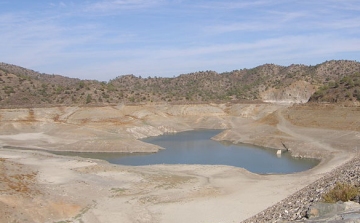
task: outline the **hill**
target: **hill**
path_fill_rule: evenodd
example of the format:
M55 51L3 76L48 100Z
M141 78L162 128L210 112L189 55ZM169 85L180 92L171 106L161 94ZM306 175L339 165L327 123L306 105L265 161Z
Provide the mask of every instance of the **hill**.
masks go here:
M310 101L313 102L332 102L332 103L348 101L360 101L360 73L354 73L354 74L342 77L336 81L330 81L321 87L311 96Z
M102 82L94 80L83 80L56 75L45 74L10 64L0 63L0 107L25 106L72 105L102 105L118 103L141 103L156 102L189 103L248 100L260 100L268 102L288 102L303 103L307 101L322 86L327 86L340 81L360 72L360 63L355 61L341 60L332 60L313 66L298 65L282 66L271 64L266 64L250 69L235 70L230 72L220 73L213 71L203 71L180 75L173 78L152 77L144 78L131 75L120 76L106 82ZM339 95L338 100L329 101L352 100L360 101L357 96L347 97ZM313 101L326 101L315 95ZM353 95L357 95L358 89L354 88Z

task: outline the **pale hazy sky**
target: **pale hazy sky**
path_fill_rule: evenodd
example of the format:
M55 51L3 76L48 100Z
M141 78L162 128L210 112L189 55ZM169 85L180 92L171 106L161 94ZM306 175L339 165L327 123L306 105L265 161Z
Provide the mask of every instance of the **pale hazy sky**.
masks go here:
M84 79L95 79L105 81L124 74L132 74L143 77L154 76L172 77L184 73L206 70L221 72L253 67L266 63L272 63L281 65L300 64L313 65L329 60L335 59L360 60L360 0L248 0L244 1L226 0L75 0L50 1L46 0L0 0L0 61L21 66L45 73L62 75Z

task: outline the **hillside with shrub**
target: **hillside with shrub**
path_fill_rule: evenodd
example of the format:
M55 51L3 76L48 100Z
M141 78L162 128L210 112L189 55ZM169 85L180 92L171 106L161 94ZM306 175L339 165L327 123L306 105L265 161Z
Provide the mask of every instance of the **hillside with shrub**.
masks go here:
M329 102L333 103L349 101L354 101L352 102L359 101L360 103L360 73L354 73L354 74L342 77L342 78L335 81L330 81L322 86L314 93L310 99L310 101L315 102Z
M177 76L172 78L156 77L138 77L134 75L126 75L120 76L106 82L102 82L95 80L83 80L56 75L45 74L10 64L0 63L0 107L68 105L100 105L124 103L144 103L157 102L180 103L225 102L248 100L262 100L269 99L295 101L297 93L307 92L306 96L301 96L307 100L315 92L311 101L325 101L334 102L347 100L354 101L359 101L358 73L360 73L360 63L355 61L341 60L332 60L314 66L298 65L282 66L271 64L266 64L250 69L234 70L230 72L218 73L214 71L201 71ZM344 96L341 89L346 89ZM334 96L328 97L328 93Z

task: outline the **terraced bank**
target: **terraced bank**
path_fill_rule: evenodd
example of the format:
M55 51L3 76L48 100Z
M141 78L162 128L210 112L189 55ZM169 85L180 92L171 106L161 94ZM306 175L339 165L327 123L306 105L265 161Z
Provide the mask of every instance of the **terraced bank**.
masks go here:
M3 215L8 219L23 222L44 222L38 219L48 219L52 222L66 221L71 222L122 222L126 223L141 222L165 223L192 222L260 222L305 220L304 214L310 204L315 202L337 181L351 179L356 182L359 172L359 158L353 159L355 155L354 147L360 144L360 109L356 107L345 107L333 105L301 105L296 106L267 104L216 104L185 105L155 104L131 106L123 105L104 107L64 107L9 109L0 109L0 157L10 165L19 165L38 174L33 179L34 188L40 188L45 193L31 197L22 197L27 202L17 202L21 193L8 194L8 190L0 193L0 201L10 210ZM52 155L45 152L10 149L14 147L23 147L41 150L89 152L156 152L160 147L139 141L143 137L160 135L170 132L180 132L199 128L224 130L214 140L252 144L277 149L288 148L293 156L302 157L315 157L322 160L319 165L307 171L294 174L278 175L258 175L239 168L227 166L175 165L162 165L134 167L112 165L102 161ZM62 215L53 213L64 213L62 207L73 207L75 204L81 210ZM55 204L52 212L41 211L48 203ZM25 219L12 210L26 210L28 214ZM178 181L175 187L166 186L173 183L173 179L191 179L187 181ZM36 209L30 209L25 204L30 204ZM15 174L28 174L25 170ZM9 174L8 169L0 174Z

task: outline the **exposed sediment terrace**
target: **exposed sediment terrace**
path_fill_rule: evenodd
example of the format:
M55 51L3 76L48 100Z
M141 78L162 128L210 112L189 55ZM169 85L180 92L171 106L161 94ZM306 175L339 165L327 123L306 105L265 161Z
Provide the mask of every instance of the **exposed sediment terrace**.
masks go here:
M213 139L231 141L237 143L249 143L277 149L284 149L284 145L292 150L295 155L309 156L322 150L331 150L340 146L344 149L350 149L353 145L351 138L356 136L360 130L358 124L359 108L350 108L327 106L321 108L301 106L294 107L266 104L214 104L192 105L178 105L159 104L153 105L98 107L64 107L21 109L4 109L0 111L1 129L0 142L4 145L63 151L77 151L90 152L94 151L113 152L154 152L161 148L137 140L145 137L190 130L199 128L216 129L224 129L225 131ZM320 145L319 141L327 142L328 146ZM335 144L341 141L341 145Z
M0 157L5 170L0 173L7 179L12 178L15 166L33 171L9 183L23 184L31 180L34 190L44 193L29 193L2 191L0 202L8 219L19 220L20 213L11 212L12 208L23 208L23 204L18 200L36 200L38 205L60 202L63 206L50 205L45 214L40 213L43 209L36 207L24 209L22 217L30 222L43 221L49 218L49 222L63 220L95 222L239 222L265 209L315 181L352 158L356 149L360 144L360 109L356 107L342 107L330 105L300 106L265 104L228 104L181 105L157 104L130 106L125 105L102 107L64 107L0 110L0 146L7 147L0 150ZM222 166L212 166L160 165L144 167L128 167L112 165L99 161L57 156L39 152L13 150L8 148L15 147L34 148L43 150L97 152L155 152L162 148L138 140L145 137L190 130L199 128L216 129L225 129L213 139L231 141L235 143L248 143L278 149L289 149L293 156L322 158L322 162L316 167L301 173L285 175L258 175L239 168ZM61 207L76 207L72 213Z
M160 149L155 146L144 143L138 140L145 137L190 130L198 128L217 129L230 129L236 126L256 120L273 112L279 106L265 105L228 105L224 104L184 105L164 105L117 106L109 107L64 107L21 109L1 109L1 125L2 133L0 137L2 144L21 147L30 147L41 149L65 151L77 151L90 152L94 151L111 152L154 152Z

